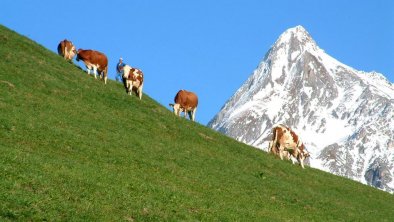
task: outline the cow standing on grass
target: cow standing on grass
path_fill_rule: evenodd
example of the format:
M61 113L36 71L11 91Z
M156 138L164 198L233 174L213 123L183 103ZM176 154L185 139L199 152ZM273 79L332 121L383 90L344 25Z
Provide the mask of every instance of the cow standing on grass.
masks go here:
M139 69L128 66L130 65L125 65L123 68L123 81L126 91L130 96L134 88L140 100L141 100L142 96L143 85L144 79L143 72Z
M173 106L173 111L175 115L180 116L180 113L183 112L186 119L186 113L188 113L190 119L193 121L195 120L195 115L198 103L198 98L196 94L195 93L184 90L179 90L174 99L174 104L169 104L172 108Z
M283 125L279 125L273 128L273 135L272 140L269 144L269 151L277 155L283 160L283 157L285 157L292 160L293 164L296 162L292 158L295 158L304 169L304 160L310 156L304 145L296 133L288 127Z
M72 42L67 40L68 39L65 39L59 43L57 48L58 52L58 54L64 58L66 60L71 62L71 61L76 54L77 52L75 47Z
M87 70L88 75L92 69L95 78L97 78L96 74L98 73L100 75L100 79L104 80L104 81L106 85L107 80L108 64L108 60L105 54L102 53L94 50L86 50L78 49L76 61L82 60L86 66Z

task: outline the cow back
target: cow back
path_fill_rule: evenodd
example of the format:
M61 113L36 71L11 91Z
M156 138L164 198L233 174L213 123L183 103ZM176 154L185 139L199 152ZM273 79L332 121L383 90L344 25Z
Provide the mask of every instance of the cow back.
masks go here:
M136 68L131 68L130 73L132 74L130 75L129 73L128 79L132 81L134 85L134 86L138 87L142 85L144 80L143 72L140 70Z
M174 99L174 101L176 104L180 104L181 107L188 110L191 109L196 108L198 105L198 98L196 94L195 93L184 90L180 90L176 95Z
M103 71L107 69L108 64L108 60L106 55L98 51L92 50L85 50L79 49L77 55L77 60L82 60L91 64L97 65L99 71Z
M134 68L128 65L125 65L123 69L124 70L123 77L125 80L132 81L134 85L134 86L138 87L142 85L144 81L144 76L143 72L139 69L138 68ZM126 84L125 87L127 88Z
M296 148L302 151L305 149L304 145L299 137L293 130L286 126L282 125L277 125L273 130L273 139L272 139L278 146L281 145L294 150Z

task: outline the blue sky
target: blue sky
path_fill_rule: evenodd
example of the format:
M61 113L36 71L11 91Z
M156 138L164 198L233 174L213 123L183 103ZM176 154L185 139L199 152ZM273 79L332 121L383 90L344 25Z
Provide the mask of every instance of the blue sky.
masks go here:
M122 56L127 64L142 69L145 75L144 92L167 108L178 90L185 89L196 92L199 97L199 105L195 119L202 124L207 124L224 104L252 73L279 35L289 28L299 25L303 26L322 49L341 62L359 70L381 72L390 82L394 82L394 0L274 0L200 0L196 1L174 0L121 0L103 1L72 0L66 1L42 0L38 1L2 0L0 11L0 24L32 39L52 51L56 52L57 44L66 38L74 42L77 48L98 50L106 54L109 60L109 77L114 79L116 61ZM77 63L74 59L74 63L84 67L82 63Z

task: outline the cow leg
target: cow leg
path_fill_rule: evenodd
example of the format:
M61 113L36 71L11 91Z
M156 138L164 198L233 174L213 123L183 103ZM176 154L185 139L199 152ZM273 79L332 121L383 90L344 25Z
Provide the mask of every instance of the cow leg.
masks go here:
M71 50L73 49L68 49L66 46L65 51L65 58L67 61L72 60Z
M143 84L141 84L138 90L138 92L140 100L142 99L142 96Z
M130 81L129 86L129 95L131 96L133 93L133 83L134 85L133 81Z
M197 107L195 107L192 111L192 121L195 121L195 115Z
M296 147L293 153L293 157L301 164L302 167L303 165L303 163L301 163L302 155L299 151L299 149L300 148ZM295 164L295 162L292 157L293 164Z
M272 151L272 146L273 142L271 141L269 141L268 150L267 148L268 153L271 153Z
M137 93L140 100L141 100L142 96L141 89L140 86L137 90Z
M289 154L288 158L291 159L293 166L296 162L293 157L293 156Z
M129 80L125 78L124 79L125 83L124 81L126 92L128 95L129 93Z
M68 55L66 54L68 54L67 51L68 53L67 45L64 49L63 55L64 59L68 60L66 59L68 59Z
M279 155L281 160L283 160L284 147L281 145L279 147Z
M291 160L291 155L288 150L287 151L286 149L282 151L282 156L287 160Z
M96 80L97 78L97 67L95 66L93 66L93 73Z
M178 103L176 110L176 115L179 117L181 117L181 112L183 112L183 110Z
M304 160L305 160L307 156L306 157L302 151L298 154L297 158L298 162L300 162L301 167L304 169L305 169L304 164Z
M108 68L107 66L103 72L104 81L105 85L107 82L107 78Z
M298 160L299 161L302 168L304 169L305 168L304 165L304 161L305 157L301 154L300 153Z
M278 155L278 150L277 146L274 141L269 141L268 152L270 153L274 153L272 154Z
M122 80L124 87L126 91L127 94L128 92L127 83L127 79L123 77L122 76Z
M131 81L127 79L126 81L127 83L126 82L127 88L127 94L130 95L131 95L132 87L132 82Z
M186 118L186 112L187 112L184 108L180 107L179 109L178 116L182 117L182 113L183 113L183 117Z

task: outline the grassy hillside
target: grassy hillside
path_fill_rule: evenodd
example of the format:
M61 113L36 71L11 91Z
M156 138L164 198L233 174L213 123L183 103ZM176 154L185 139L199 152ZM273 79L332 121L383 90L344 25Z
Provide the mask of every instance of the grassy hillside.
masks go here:
M222 221L394 221L394 196L358 183L310 168L304 170L258 150L237 142L198 124L177 117L145 94L142 101L126 95L121 85L110 81L107 86L91 77L72 64L65 62L61 57L20 35L0 26L0 206L0 221L177 221L181 220Z

